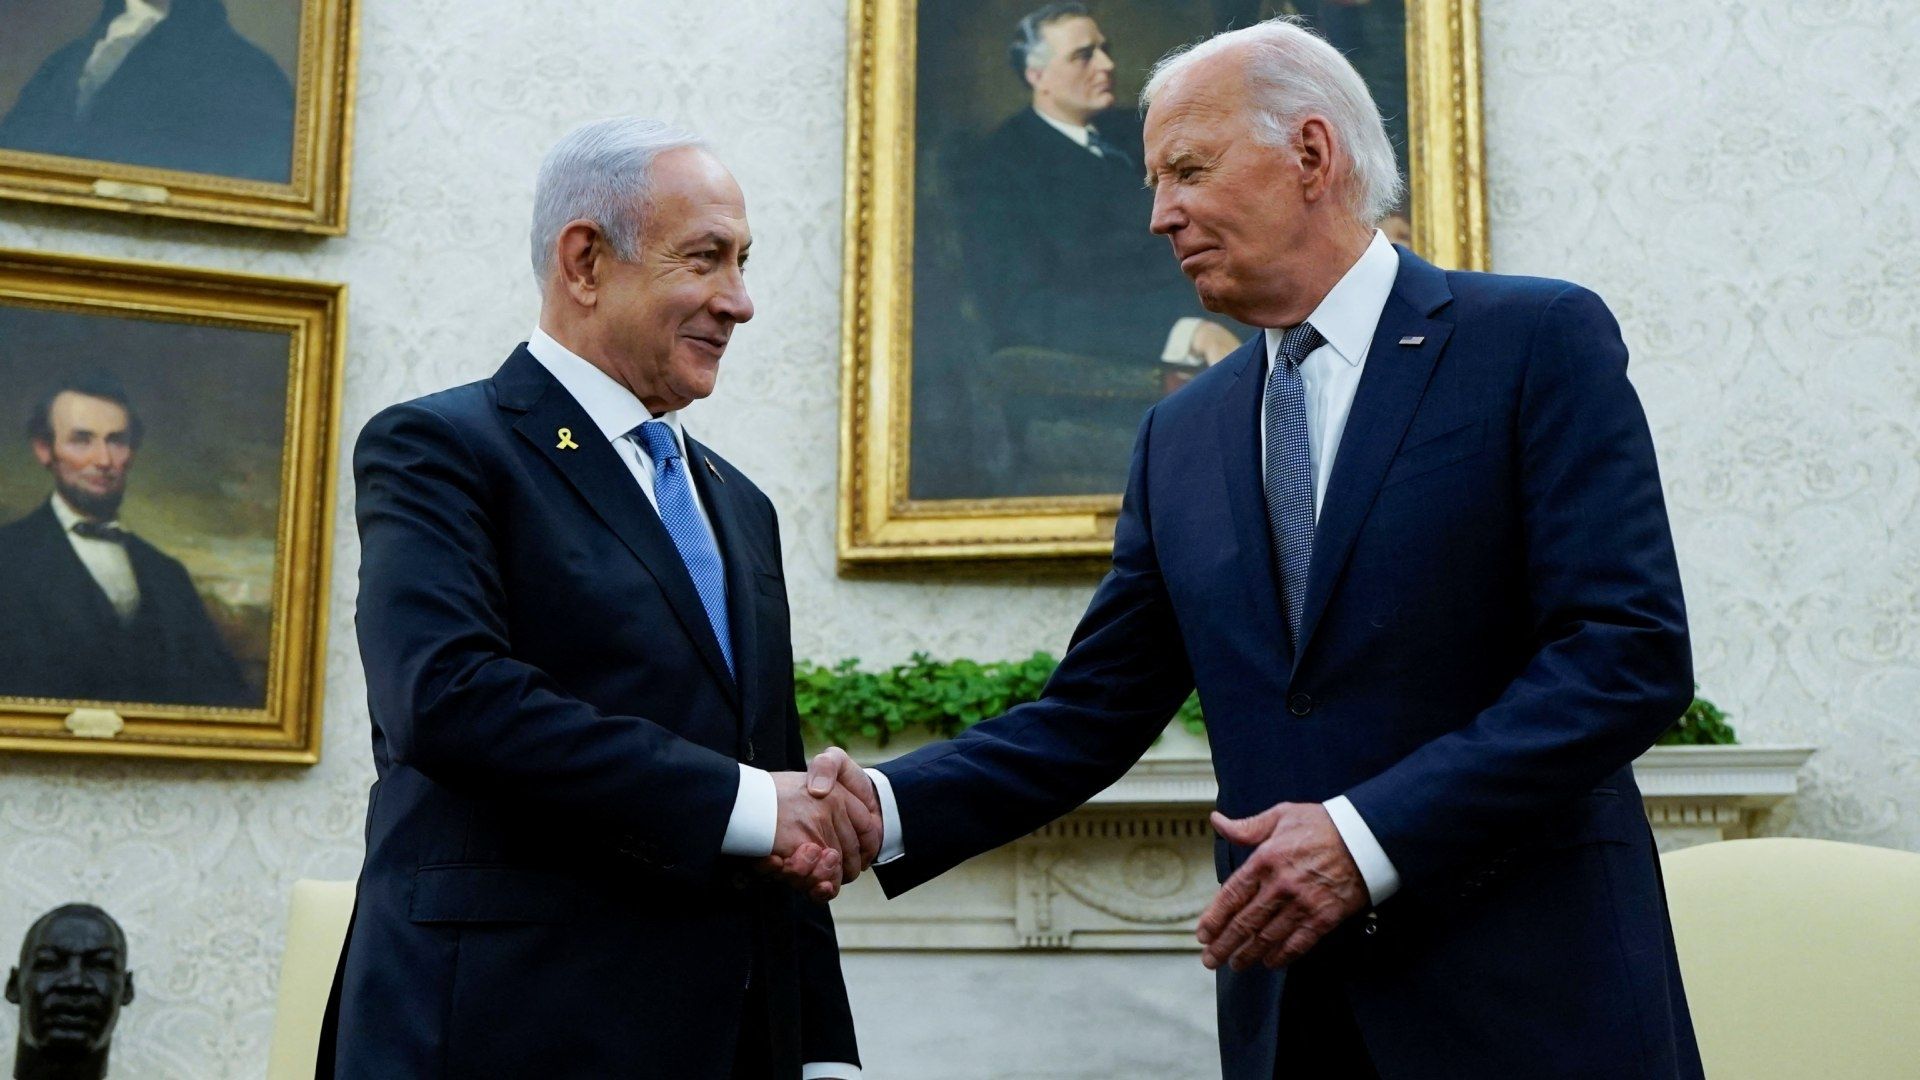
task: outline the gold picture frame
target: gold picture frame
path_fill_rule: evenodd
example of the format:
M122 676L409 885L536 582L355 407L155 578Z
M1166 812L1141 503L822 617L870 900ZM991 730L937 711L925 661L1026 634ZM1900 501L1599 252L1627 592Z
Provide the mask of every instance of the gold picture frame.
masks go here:
M925 77L917 39L922 0L857 0L850 4L842 323L842 401L837 548L842 571L907 565L1052 562L1090 564L1109 557L1120 492L998 497L916 498L911 494L915 364L916 170L924 159L916 150L916 78ZM1483 269L1488 265L1477 0L1405 0L1406 167L1410 182L1411 246L1425 258L1452 268Z
M319 759L346 298L345 285L0 248L0 396L18 409L0 457L1 558L20 565L30 549L49 568L6 579L10 591L59 576L59 602L38 604L42 621L0 612L0 743L0 750L311 764ZM79 540L32 531L53 523L66 476L41 455L50 445L21 439L16 420L54 416L59 404L114 391L60 389L83 377L129 388L117 402L134 446L121 474L127 533L114 541L133 557L136 608L120 614L133 642L165 641L170 630L147 612L183 589L142 568L158 564L197 597L190 618L224 640L236 691L224 704L193 703L199 689L154 692L162 701L97 699L75 693L99 669L45 654L48 641L85 626L93 610L111 614L103 576L87 582ZM185 651L154 644L174 672L183 670ZM50 442L60 445L74 428L55 419Z
M207 172L69 154L49 149L29 150L0 138L0 198L326 235L346 233L357 44L356 0L271 0L297 5L297 20L278 17L286 26L286 46L294 62L291 74L290 161L285 180L234 175L235 166L209 162ZM230 51L255 48L227 30L222 38ZM119 71L131 69L142 46L137 46ZM200 5L232 4L237 0L193 0ZM43 59L51 66L61 53Z

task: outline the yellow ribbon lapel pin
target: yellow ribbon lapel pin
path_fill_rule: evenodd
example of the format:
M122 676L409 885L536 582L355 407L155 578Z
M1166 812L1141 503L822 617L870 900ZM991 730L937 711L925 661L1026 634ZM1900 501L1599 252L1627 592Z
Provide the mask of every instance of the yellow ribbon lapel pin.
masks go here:
M576 450L580 447L572 438L571 428L561 427L556 432L558 439L555 449L568 450Z

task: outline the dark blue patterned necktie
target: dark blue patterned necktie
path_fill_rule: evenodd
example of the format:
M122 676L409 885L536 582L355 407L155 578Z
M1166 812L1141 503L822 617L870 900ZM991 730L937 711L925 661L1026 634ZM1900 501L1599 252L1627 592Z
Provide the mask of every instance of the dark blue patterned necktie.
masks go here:
M1267 382L1262 412L1266 450L1263 483L1270 533L1290 642L1298 649L1312 551L1315 521L1311 451L1304 388L1298 365L1326 340L1311 324L1303 323L1283 333Z
M723 560L712 536L702 524L694 501L684 461L669 426L661 421L646 421L635 429L640 445L655 463L655 497L659 516L687 568L715 634L730 674L735 673L728 618Z

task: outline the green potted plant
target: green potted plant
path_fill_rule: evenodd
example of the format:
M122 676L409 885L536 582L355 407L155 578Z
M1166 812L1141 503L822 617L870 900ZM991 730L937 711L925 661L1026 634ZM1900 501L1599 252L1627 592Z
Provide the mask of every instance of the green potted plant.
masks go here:
M1013 706L1037 699L1058 663L1052 655L1039 651L1024 659L985 662L968 659L937 661L918 651L906 661L880 671L862 671L857 657L826 665L804 660L795 665L796 703L811 746L840 745L857 749L895 750L950 737ZM1699 696L1659 741L1661 745L1729 745L1738 741L1725 713L1710 701ZM1197 695L1190 695L1162 740L1167 754L1204 753L1205 726Z

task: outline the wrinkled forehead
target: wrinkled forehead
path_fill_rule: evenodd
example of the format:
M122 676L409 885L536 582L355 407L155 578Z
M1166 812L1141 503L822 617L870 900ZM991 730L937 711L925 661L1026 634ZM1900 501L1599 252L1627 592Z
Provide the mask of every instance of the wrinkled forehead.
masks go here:
M689 234L718 232L742 246L751 241L744 192L729 170L713 155L700 148L685 148L664 154L654 168L650 197L645 218L658 227L659 235L676 240Z
M1202 71L1197 68L1171 79L1153 99L1145 118L1143 132L1149 156L1158 156L1166 152L1168 143L1184 141L1208 141L1238 137L1248 124L1244 85L1239 78L1200 78Z

